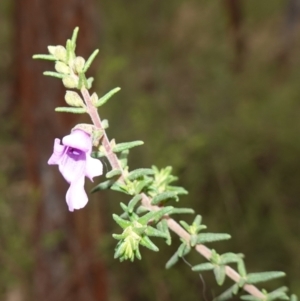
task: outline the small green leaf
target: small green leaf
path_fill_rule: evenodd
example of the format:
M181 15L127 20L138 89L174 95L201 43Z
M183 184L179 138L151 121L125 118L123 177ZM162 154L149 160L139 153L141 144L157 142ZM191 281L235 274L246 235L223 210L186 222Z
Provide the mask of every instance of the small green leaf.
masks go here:
M140 242L140 244L146 247L151 250L156 252L159 251L158 247L151 241L149 237L145 236L143 236Z
M99 52L99 49L96 49L90 56L86 62L84 67L83 69L83 73L85 73L91 65L93 61Z
M122 173L122 171L118 169L114 169L106 173L106 178L112 178L118 176L120 176Z
M51 55L37 54L35 55L33 55L32 58L35 59L41 59L53 61L56 61L56 59L53 55L49 54Z
M111 187L109 188L112 190L127 194L130 194L126 188L127 187L123 184L119 182L115 181Z
M273 271L269 272L253 273L249 273L247 276L247 283L254 284L256 283L268 281L273 279L280 278L285 276L287 275L283 272L277 271Z
M224 281L225 281L226 275L225 266L221 265L220 266L216 266L214 269L214 274L217 282L219 286L223 285Z
M180 223L186 231L190 233L190 225L188 224L184 221L180 221Z
M178 261L179 260L178 253L177 251L176 251L173 256L169 259L165 266L166 269L168 269L175 265Z
M170 215L175 214L193 214L196 212L193 209L189 208L173 208L173 210L169 213Z
M298 297L294 294L292 294L290 298L290 301L298 301Z
M202 220L202 216L201 215L197 215L194 220L193 223L196 227L197 226L201 225Z
M42 73L44 74L42 75L54 77L57 78L62 79L66 76L63 74L51 71L46 71Z
M134 170L129 173L127 178L132 181L136 179L140 178L144 176L151 175L155 174L154 173L152 169L145 168L142 168Z
M147 212L149 212L149 208L146 207L141 205L141 206L138 207L136 211L137 214L141 214Z
M73 47L74 51L75 50L77 37L78 35L79 27L75 27L74 31L73 32L71 40Z
M267 301L271 301L276 299L285 300L289 300L291 299L287 296L286 292L288 291L288 288L286 287L282 287L280 288L275 290L267 295Z
M165 215L166 215L174 208L170 206L168 206L156 211L151 211L146 214L138 219L138 222L143 225L147 224L150 220L158 221L160 219Z
M177 195L177 193L171 192L167 192L169 191L165 192L164 192L157 195L152 199L151 204L153 205L157 205L161 202L169 199L175 199L173 200L178 201L179 199Z
M92 193L100 190L106 190L110 188L111 188L111 187L115 182L115 180L108 180L99 184L91 190Z
M55 111L58 112L63 112L72 113L79 114L86 113L86 109L85 108L81 108L65 107L59 107L55 108Z
M123 151L122 151L120 155L119 156L119 160L121 164L122 168L126 168L128 160L129 151L128 149Z
M243 259L240 259L237 265L237 268L239 273L242 277L246 277L247 275L245 264Z
M96 102L95 106L98 107L102 106L103 105L115 94L122 89L118 87L113 89L107 93Z
M176 193L178 195L187 195L188 193L188 191L182 187L178 186L168 186L168 191Z
M141 201L142 197L142 195L137 195L131 199L128 204L128 212L131 213L133 212L134 208L137 204L137 203Z
M113 219L117 222L120 227L124 229L130 226L131 226L132 223L129 221L127 221L119 217L118 215L114 214L113 215Z
M159 230L154 228L155 227L147 226L146 231L145 229L145 234L149 236L153 236L157 237L166 238L166 237L165 233Z
M218 241L225 240L227 240L231 238L232 237L228 234L224 233L202 233L198 235L197 243L201 244Z
M134 194L138 194L142 192L143 189L149 185L152 181L151 179L143 179L145 180L138 181L136 185L135 186L134 190Z
M162 231L165 234L166 242L167 245L171 245L171 237L167 222L165 219L162 219L157 225L158 230Z
M130 142L120 143L118 144L113 147L113 152L115 153L119 152L123 152L124 151L132 148L138 146L142 145L145 143L142 141L132 141L134 142Z
M209 263L201 263L203 264L199 264L192 267L192 271L199 272L210 270L213 270L215 266L213 264Z
M222 254L221 257L220 263L224 265L231 263L236 263L240 261L241 257L241 255L239 254L237 254L229 252L228 253Z
M183 257L188 254L191 250L191 247L185 242L184 242L179 246L178 251L178 255L179 257Z

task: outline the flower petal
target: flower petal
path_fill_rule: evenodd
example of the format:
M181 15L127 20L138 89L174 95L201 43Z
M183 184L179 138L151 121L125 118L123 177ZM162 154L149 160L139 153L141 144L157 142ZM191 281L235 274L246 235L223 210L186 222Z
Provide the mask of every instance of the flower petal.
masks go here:
M97 159L93 158L88 155L87 156L86 162L86 166L85 175L92 181L93 181L93 177L102 175L103 171L103 165L101 161Z
M62 157L66 147L60 144L60 139L56 138L54 141L53 153L49 159L48 162L49 165L59 164L60 161Z
M77 129L77 130L72 131L70 135L65 136L62 140L63 145L75 148L80 150L84 152L90 152L92 148L92 143L91 136L89 135L85 132L81 130Z
M69 208L69 211L74 211L74 209L80 209L84 207L87 203L88 202L88 198L84 188L84 176L82 176L75 181L71 183L66 195L66 201Z
M85 173L86 165L86 154L83 152L79 150L68 147L59 163L59 169L61 173L67 182L71 183L75 181L80 177L84 177Z

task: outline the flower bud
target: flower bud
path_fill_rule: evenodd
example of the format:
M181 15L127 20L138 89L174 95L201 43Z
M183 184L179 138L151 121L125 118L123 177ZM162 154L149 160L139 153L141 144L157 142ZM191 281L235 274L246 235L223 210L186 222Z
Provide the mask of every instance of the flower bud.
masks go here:
M78 84L78 78L75 78L71 76L66 76L61 80L63 81L63 85L67 88L77 88Z
M66 103L70 105L71 106L79 107L83 107L84 105L84 103L81 97L79 96L77 92L71 91L66 91L65 98Z
M59 73L66 74L70 74L70 67L64 63L59 61L58 60L55 64L55 70Z
M75 58L74 63L74 68L77 73L78 73L82 72L85 64L85 59L82 57L79 56Z
M67 52L64 46L59 45L57 46L48 46L48 50L50 54L51 54L58 60L64 62L66 62L67 54Z
M94 106L96 106L98 101L98 97L96 93L94 92L91 96L91 101Z

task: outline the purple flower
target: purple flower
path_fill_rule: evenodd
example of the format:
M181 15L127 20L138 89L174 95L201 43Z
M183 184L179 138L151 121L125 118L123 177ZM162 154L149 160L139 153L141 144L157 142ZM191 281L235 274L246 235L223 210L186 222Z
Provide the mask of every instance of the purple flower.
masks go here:
M57 164L59 166L59 170L65 179L70 185L66 195L66 201L70 211L74 211L74 209L81 209L87 204L88 200L84 187L85 175L93 181L93 177L102 175L103 165L99 160L95 159L90 156L92 149L92 143L91 136L85 132L79 129L76 129L62 139L62 144L60 144L60 139L55 139L53 153L48 161L49 166Z

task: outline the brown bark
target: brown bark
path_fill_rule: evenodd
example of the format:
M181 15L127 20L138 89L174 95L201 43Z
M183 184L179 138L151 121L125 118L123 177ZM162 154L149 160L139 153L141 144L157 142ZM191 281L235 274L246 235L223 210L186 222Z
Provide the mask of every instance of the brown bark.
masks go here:
M242 4L242 0L224 0L225 8L229 18L229 27L233 40L233 45L235 54L234 63L234 68L236 71L240 71L243 69L245 56L246 47L245 38L243 30L243 23Z
M88 208L76 213L69 213L65 202L66 184L56 168L47 166L47 161L52 152L54 137L60 138L68 133L78 120L78 116L54 113L54 107L64 105L64 89L60 81L56 79L43 77L42 72L46 70L53 70L53 63L32 60L32 55L38 53L47 53L47 45L64 45L66 40L70 37L75 26L80 26L80 33L77 53L85 57L95 48L96 26L94 22L95 0L50 0L23 0L16 2L16 37L15 48L16 80L14 88L15 97L21 105L20 118L24 141L24 150L26 154L26 168L29 180L38 195L36 203L38 208L36 208L35 233L33 233L33 243L35 248L33 290L33 300L55 301L66 300L83 301L106 300L106 280L105 269L102 262L95 255L95 243L99 237L95 237L89 229L90 214L94 214ZM85 229L84 235L81 229Z
M287 3L287 7L284 19L283 27L282 32L281 47L278 55L278 59L279 65L283 66L287 64L288 63L291 52L294 46L297 30L297 26L299 25L300 7L300 0L288 0Z

